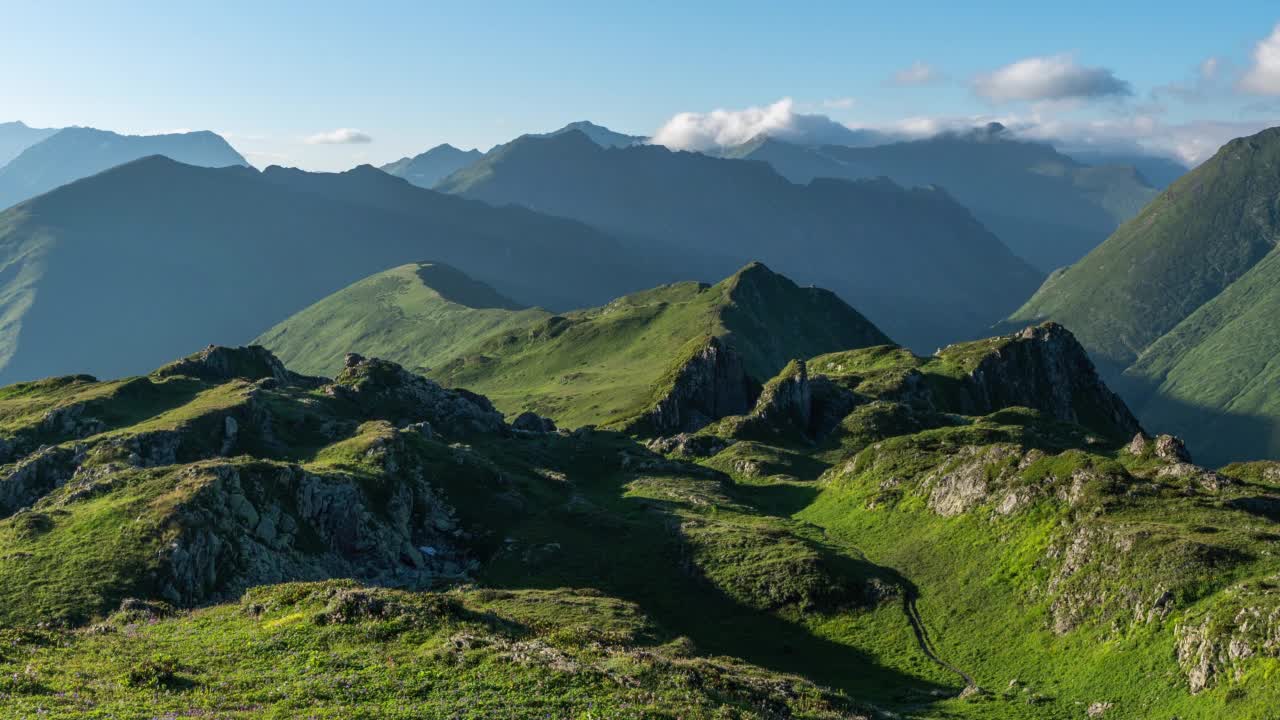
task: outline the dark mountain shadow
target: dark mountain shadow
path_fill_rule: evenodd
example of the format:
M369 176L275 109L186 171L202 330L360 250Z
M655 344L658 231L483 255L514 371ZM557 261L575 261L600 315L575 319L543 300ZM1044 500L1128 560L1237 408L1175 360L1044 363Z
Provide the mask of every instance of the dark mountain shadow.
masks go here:
M1108 382L1134 411L1149 434L1169 433L1181 437L1197 464L1210 467L1218 467L1235 462L1257 460L1280 459L1280 418L1263 415L1231 412L1189 403L1161 394L1153 383L1129 374Z
M733 656L776 671L803 675L819 683L845 692L855 701L904 706L928 698L952 697L961 687L945 687L927 679L884 667L861 650L816 636L803 621L747 605L712 583L693 561L691 545L680 529L689 508L681 501L628 496L628 483L638 476L617 474L616 452L647 454L643 447L617 435L597 457L579 456L556 500L541 498L536 512L522 512L511 517L511 524L498 530L506 540L479 577L481 584L504 588L590 588L633 602L674 637L688 637L700 653ZM820 542L806 540L834 575L858 583L874 578L910 597L916 589L894 571L836 551ZM813 612L857 611L856 600L853 605L827 607ZM874 604L877 600L862 596L861 601Z

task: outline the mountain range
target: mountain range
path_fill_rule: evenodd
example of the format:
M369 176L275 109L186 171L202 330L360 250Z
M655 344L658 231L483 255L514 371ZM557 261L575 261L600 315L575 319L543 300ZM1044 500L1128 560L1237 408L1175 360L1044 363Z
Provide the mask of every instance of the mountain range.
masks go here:
M1019 303L1040 282L1041 274L1018 258L945 191L924 188L904 189L887 180L854 181L820 178L803 186L789 181L767 165L649 146L603 148L578 131L551 137L526 136L488 153L482 160L441 181L437 190L498 205L516 204L548 214L572 218L612 233L636 252L662 252L677 259L685 275L714 281L752 260L760 260L800 282L830 288L893 337L911 347L931 349L961 338L976 337Z
M904 186L940 186L975 214L976 218L1021 257L1046 273L1074 262L1098 245L1119 225L1137 213L1157 193L1133 167L1116 165L1094 166L1082 164L1044 144L1011 138L1001 125L965 133L942 134L929 139L891 143L867 147L823 146L805 147L766 137L724 151L727 157L765 161L793 182L806 183L818 177L857 178L887 177Z
M660 717L841 720L1269 717L1280 700L1272 675L1279 633L1280 462L1197 465L1268 446L1276 310L1280 130L1237 141L1168 188L1087 256L1045 281L948 188L826 175L864 163L839 149L760 140L721 158L635 143L580 126L495 147L429 189L366 165L341 173L191 165L157 154L89 173L0 212L0 383L0 428L0 717ZM986 136L951 137L869 153L864 170L931 149L946 168L988 159L989 181L1050 223L1064 207L1107 209L1141 178L1131 168L1091 167L993 130ZM1040 286L1034 298L993 336L986 329Z
M6 208L76 180L90 176L128 162L153 155L163 155L179 162L206 167L248 166L248 162L221 137L211 132L199 132L163 135L129 136L88 128L66 128L28 147L0 169L0 208Z
M424 190L368 166L340 174L317 174L272 167L262 173L247 167L199 168L158 156L136 161L70 184L0 213L1 318L0 378L11 381L74 371L117 375L138 371L210 339L241 343L324 296L378 270L427 257L439 258L497 285L522 302L564 309L591 305L662 280L654 256L634 257L607 235L576 222L543 216L521 208L497 208Z
M58 132L57 128L32 128L21 122L2 122L0 126L0 168L19 155L24 150Z
M381 167L383 171L395 176L400 177L419 187L432 188L442 179L480 159L484 155L478 150L463 151L448 144L442 144L413 157L407 157Z

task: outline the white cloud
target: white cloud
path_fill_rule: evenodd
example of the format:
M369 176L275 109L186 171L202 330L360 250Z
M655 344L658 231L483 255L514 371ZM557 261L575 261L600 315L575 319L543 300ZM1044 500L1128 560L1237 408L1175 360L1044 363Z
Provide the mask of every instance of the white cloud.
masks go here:
M373 142L372 136L357 129L347 128L340 128L332 131L315 134L305 138L304 142L311 145L334 144L364 144Z
M829 109L844 110L852 108L856 104L856 100L851 97L842 97L823 100L821 104L825 108Z
M904 87L911 86L922 86L936 83L942 79L941 73L931 65L921 61L917 61L908 67L896 71L889 82L893 85Z
M686 112L675 115L654 133L650 142L676 150L706 151L741 144L763 135L793 142L812 144L849 144L855 142L857 135L847 127L823 115L797 113L792 99L784 98L768 106L733 110L718 109L705 113Z
M974 89L980 96L995 102L1022 101L1045 101L1094 98L1133 94L1129 84L1115 76L1110 69L1095 67L1084 67L1076 64L1072 55L1060 55L1026 58L979 77L974 82Z
M1239 88L1245 92L1264 95L1280 95L1280 24L1277 24L1270 35L1256 44L1252 54L1252 64L1240 80Z

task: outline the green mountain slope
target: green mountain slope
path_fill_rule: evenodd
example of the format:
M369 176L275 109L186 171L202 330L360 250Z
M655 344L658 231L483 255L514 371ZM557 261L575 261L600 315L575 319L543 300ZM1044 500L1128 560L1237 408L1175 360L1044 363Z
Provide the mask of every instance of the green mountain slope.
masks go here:
M606 235L575 222L543 216L522 208L496 208L420 189L368 166L342 174L316 174L273 168L261 173L249 168L200 169L155 156L73 183L8 210L0 220L0 378L11 381L85 370L108 376L139 372L212 339L227 343L243 342L312 303L374 272L429 257L453 264L526 303L558 308L588 306L665 279Z
M1227 288L1149 346L1125 374L1142 398L1137 406L1143 415L1191 439L1198 454L1219 460L1280 456L1280 400L1274 391L1280 376L1275 360L1280 353L1280 334L1274 326L1280 310L1280 255L1273 251Z
M803 718L1266 717L1280 697L1270 677L1277 602L1270 581L1280 567L1270 551L1280 513L1280 469L1265 463L1210 471L1189 463L1176 439L1139 436L1132 416L1100 380L1083 349L1065 329L1052 324L944 349L927 359L887 345L821 355L772 377L753 409L690 434L641 442L613 431L539 432L510 428L482 395L446 389L388 362L351 356L332 380L291 374L263 348L210 348L141 377L106 382L75 376L0 388L0 693L0 717L115 715L411 717L438 715Z
M407 157L379 168L394 176L400 177L419 187L430 188L449 175L477 161L484 154L477 150L464 151L447 144L442 144L414 157Z
M370 276L320 301L270 329L254 342L270 348L288 367L310 374L334 374L342 365L344 353L355 352L386 358L425 372L458 357L471 354L488 336L525 329L552 316L542 309L525 309L454 269L437 263L414 263Z
M221 137L211 132L199 132L146 136L129 136L88 128L66 128L27 148L0 169L0 208L5 208L79 179L91 176L116 166L150 156L161 155L185 164L207 167L248 166L244 158Z
M928 352L945 343L978 336L1030 293L1041 276L1013 254L945 192L927 189L905 190L883 179L857 182L823 179L804 186L791 183L764 163L719 158L650 146L604 149L576 131L549 138L525 137L489 152L483 160L441 182L439 189L499 205L514 203L542 212L570 217L609 231L643 252L667 251L677 258L685 276L714 281L752 260L760 260L799 282L831 289L899 341Z
M59 131L55 128L32 128L21 122L5 122L0 124L0 167L2 167L20 154L24 150Z
M445 382L486 394L508 415L531 410L568 426L626 423L650 409L669 388L681 368L716 337L740 364L735 382L759 385L791 360L838 349L882 344L890 341L867 320L827 290L800 287L757 262L713 286L688 281L625 296L602 307L556 315L538 309L517 310L461 276L423 273L422 266L406 266L373 276L314 305L267 332L256 341L276 352L291 368L308 373L333 372L348 351L388 358ZM441 289L448 282L466 289L450 299ZM747 390L737 402L750 402Z
M862 178L885 176L904 186L940 186L973 212L974 216L1018 255L1045 272L1073 263L1102 242L1119 224L1135 215L1157 193L1131 167L1083 165L1045 144L1007 138L1002 127L963 134L944 134L930 139L856 148L837 146L806 147L766 138L729 150L730 156L767 162L793 182L806 183L819 177Z
M1270 129L1252 137L1233 140L1208 161L1180 179L1094 251L1073 266L1051 276L1042 287L1010 320L1017 324L1047 317L1071 326L1094 355L1110 366L1122 368L1136 360L1150 345L1247 272L1274 248L1280 236L1277 207L1280 196L1280 129Z

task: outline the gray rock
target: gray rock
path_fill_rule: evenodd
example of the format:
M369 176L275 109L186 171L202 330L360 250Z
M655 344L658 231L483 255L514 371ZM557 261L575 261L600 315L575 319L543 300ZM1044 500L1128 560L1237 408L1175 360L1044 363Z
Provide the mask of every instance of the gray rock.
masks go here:
M540 416L532 412L526 411L517 416L511 425L513 429L529 432L538 433L554 433L557 429L556 425L551 419Z

